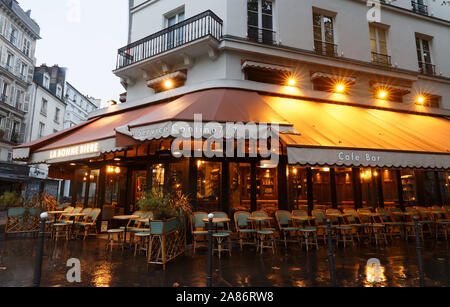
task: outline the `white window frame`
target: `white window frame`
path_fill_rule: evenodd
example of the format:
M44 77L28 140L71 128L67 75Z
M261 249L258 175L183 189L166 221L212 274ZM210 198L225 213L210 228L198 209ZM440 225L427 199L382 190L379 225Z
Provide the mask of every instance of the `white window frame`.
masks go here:
M43 77L43 86L47 89L51 88L50 87L50 76L48 74L44 74Z
M48 106L48 101L44 98L42 98L41 103L40 113L45 116L47 116Z

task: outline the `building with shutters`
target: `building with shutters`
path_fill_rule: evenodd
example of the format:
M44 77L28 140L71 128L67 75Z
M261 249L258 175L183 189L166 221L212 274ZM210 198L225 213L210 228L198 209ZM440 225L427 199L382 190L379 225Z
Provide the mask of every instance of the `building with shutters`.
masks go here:
M0 165L0 184L3 190L20 189L20 185L27 179L24 175L29 167L12 162L12 147L25 142L26 124L25 119L31 100L31 94L34 69L36 61L35 56L36 41L40 38L40 27L31 17L31 11L25 12L19 5L17 1L11 0L0 0Z

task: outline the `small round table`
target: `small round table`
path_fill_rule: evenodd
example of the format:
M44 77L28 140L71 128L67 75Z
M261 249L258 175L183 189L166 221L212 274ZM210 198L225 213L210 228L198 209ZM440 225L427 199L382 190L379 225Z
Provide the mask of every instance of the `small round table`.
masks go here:
M113 219L118 220L124 221L126 220L127 222L125 226L124 233L124 245L126 245L127 241L127 230L128 224L130 220L140 219L142 217L135 215L121 215L117 216L114 216Z

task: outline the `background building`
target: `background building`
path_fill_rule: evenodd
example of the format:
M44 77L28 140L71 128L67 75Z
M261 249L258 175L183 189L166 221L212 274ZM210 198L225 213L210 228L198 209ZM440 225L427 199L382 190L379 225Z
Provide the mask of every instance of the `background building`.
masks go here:
M66 104L63 98L63 94L65 83L66 69L58 66L48 67L45 64L35 68L34 81L31 88L32 102L29 112L25 115L26 127L26 142L30 142L63 130L63 117L65 113ZM30 166L29 176L31 179L27 186L27 196L32 192L44 191L57 197L60 181L48 178L48 166L44 164L39 164Z
M96 99L92 97L86 96L79 91L73 86L68 82L66 82L64 98L67 105L66 110L64 117L64 129L72 127L86 121L88 118L89 113L99 108L101 101Z
M31 87L36 60L34 56L35 52L36 40L40 39L40 27L30 16L32 11L25 12L15 0L0 0L0 7L0 194L3 190L20 189L20 184L28 179L28 166L12 162L12 147L24 141L26 130L25 116L29 110L31 98Z

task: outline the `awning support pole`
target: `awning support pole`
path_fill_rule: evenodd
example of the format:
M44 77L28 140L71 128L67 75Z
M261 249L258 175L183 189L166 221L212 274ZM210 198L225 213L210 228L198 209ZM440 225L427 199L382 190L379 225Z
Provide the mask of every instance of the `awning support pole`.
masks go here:
M331 194L332 208L334 209L338 209L337 193L336 178L336 172L335 168L331 168L330 171L330 182Z

